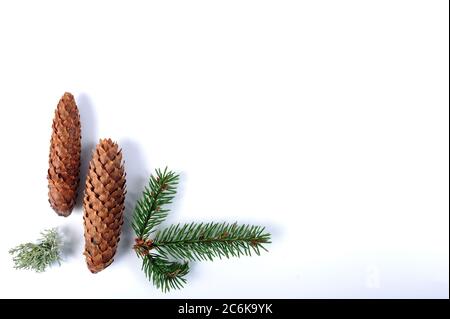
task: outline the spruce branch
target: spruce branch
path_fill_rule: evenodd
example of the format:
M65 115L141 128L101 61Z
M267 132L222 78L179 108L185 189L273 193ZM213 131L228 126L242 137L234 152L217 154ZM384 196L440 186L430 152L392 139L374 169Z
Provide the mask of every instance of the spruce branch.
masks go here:
M147 239L152 232L154 228L164 221L168 214L169 210L162 207L163 206L171 203L176 193L176 189L178 182L179 176L172 171L168 171L166 166L163 172L159 169L156 170L156 176L152 175L150 178L148 187L145 187L142 198L137 203L133 217L133 222L132 226L138 238Z
M52 229L44 230L41 234L41 238L39 239L37 244L33 243L27 243L19 245L16 247L9 250L9 252L13 257L16 269L31 269L37 272L43 272L47 267L56 262L59 264L61 260L60 253L62 243L56 227Z
M213 260L213 258L232 257L239 257L243 255L249 256L253 253L260 255L260 250L268 250L263 245L270 243L270 233L264 232L265 228L260 226L242 225L225 223L211 223L193 223L181 225L182 224L173 225L157 233L152 245L162 256L168 257L172 257L190 261Z
M154 284L157 288L162 290L163 292L167 292L171 289L179 289L183 287L186 282L185 277L189 271L189 265L185 263L172 262L160 256L152 254L149 254L144 257L143 262L142 268L149 280L152 280Z
M149 236L155 232L154 228L163 222L168 214L169 210L161 207L171 203L175 195L179 176L167 168L163 171L156 169L156 176L151 175L148 187L144 191L143 196L137 203L134 213L132 225L136 235L135 242L133 248L137 255L142 261L142 268L149 280L153 282L155 286L165 292L171 289L181 289L186 282L185 276L189 273L188 261L211 260L215 258L249 256L253 254L259 255L262 250L266 250L265 245L270 243L270 235L263 226L242 225L216 222L204 223L176 224L157 232L153 239ZM171 261L174 259L184 260L183 262Z

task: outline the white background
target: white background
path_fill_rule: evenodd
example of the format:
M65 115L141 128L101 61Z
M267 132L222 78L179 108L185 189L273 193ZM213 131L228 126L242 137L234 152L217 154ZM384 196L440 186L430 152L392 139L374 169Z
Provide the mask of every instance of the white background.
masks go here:
M448 297L449 281L449 5L448 1L240 1L0 1L0 104L1 168L0 297L103 297L182 298L201 297L310 297ZM48 206L46 175L51 124L56 103L65 91L74 93L82 116L83 176L93 147L100 137L113 137L123 148L128 179L127 219L152 170L167 165L181 174L180 192L167 223L191 221L236 221L266 225L274 238L269 253L256 257L193 264L186 289L163 295L147 281L131 248L130 224L126 223L115 263L95 276L87 270L83 256L82 215L80 204L69 218L58 217ZM64 263L41 274L14 270L8 249L24 241L34 240L42 229L59 225L67 240Z

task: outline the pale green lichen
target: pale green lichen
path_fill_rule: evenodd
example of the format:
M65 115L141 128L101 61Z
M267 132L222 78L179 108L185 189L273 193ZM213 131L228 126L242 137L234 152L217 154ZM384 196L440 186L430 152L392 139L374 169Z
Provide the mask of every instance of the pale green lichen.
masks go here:
M37 272L42 272L46 270L46 268L52 264L56 263L60 264L61 259L60 254L62 244L60 236L56 228L45 230L41 233L41 238L39 239L37 244L33 243L26 243L9 250L9 253L13 255L13 260L15 265L14 268L19 269L29 269L34 270Z

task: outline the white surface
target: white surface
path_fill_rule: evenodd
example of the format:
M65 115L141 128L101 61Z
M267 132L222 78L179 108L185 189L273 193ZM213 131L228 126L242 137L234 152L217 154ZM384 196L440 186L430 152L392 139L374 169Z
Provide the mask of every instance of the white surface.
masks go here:
M448 1L440 1L78 1L41 1L0 1L0 96L1 168L0 297L141 297L146 298L171 297L448 297L449 249L449 82ZM65 90L73 93L78 101L83 128L83 175L92 146L101 137L111 137L123 147L128 177L127 216L152 170L166 165L181 173L181 188L168 222L223 220L264 224L274 234L270 252L259 257L193 264L187 288L164 295L148 283L131 248L132 233L126 227L115 262L103 272L92 276L83 260L82 213L79 206L68 219L57 217L48 205L46 175L51 122L56 104ZM59 225L70 240L65 263L42 274L14 270L7 250L19 243L36 238L41 229Z

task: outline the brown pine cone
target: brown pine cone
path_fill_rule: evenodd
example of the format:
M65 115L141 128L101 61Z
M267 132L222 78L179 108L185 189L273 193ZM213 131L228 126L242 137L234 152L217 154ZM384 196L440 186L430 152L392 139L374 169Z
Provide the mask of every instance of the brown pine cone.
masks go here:
M123 213L125 206L126 183L125 176L126 176L122 162L122 154L117 144L108 139L101 139L94 152L89 167L89 171L86 180L86 186L84 200L83 204L84 208L84 226L85 248L84 254L86 258L87 266L92 273L96 273L104 269L112 263L120 237L121 227L123 223Z
M75 204L79 180L81 145L81 128L79 112L72 94L65 92L59 102L55 114L52 127L52 133L50 145L49 166L47 178L49 190L48 194L50 204L57 214L66 217L70 215Z

